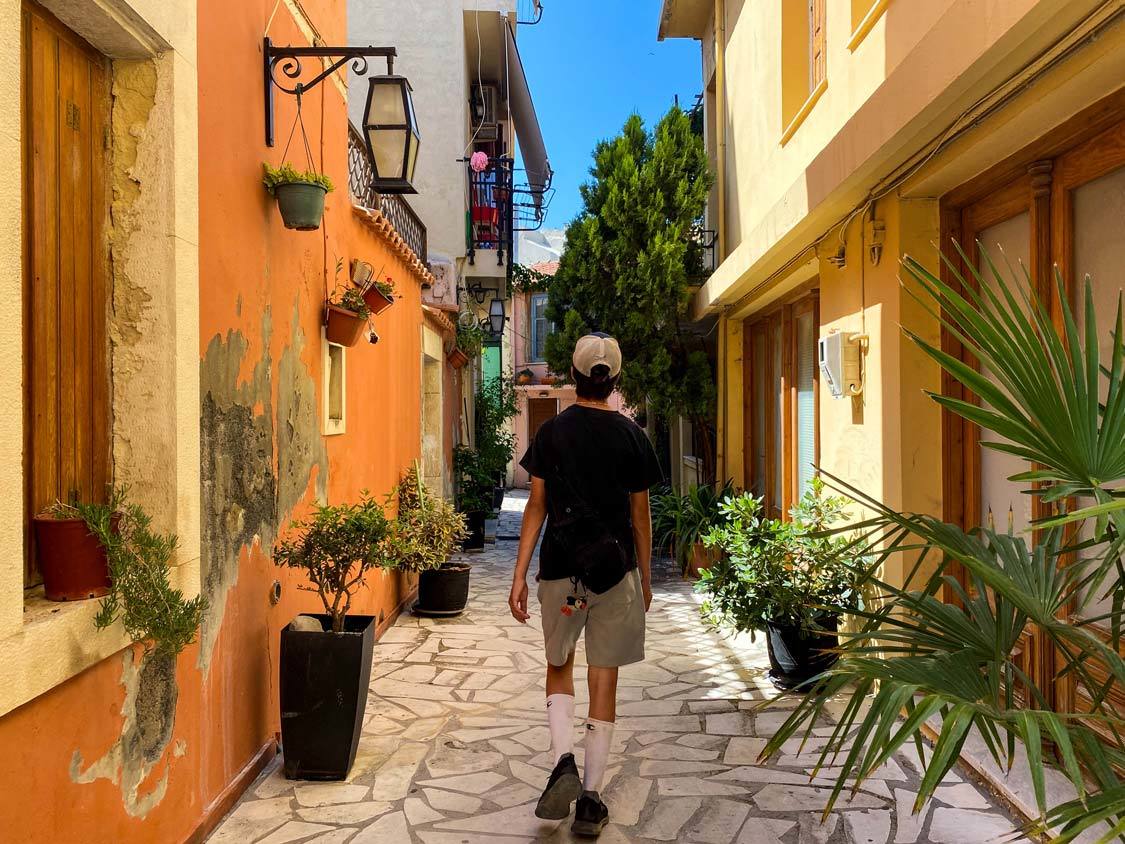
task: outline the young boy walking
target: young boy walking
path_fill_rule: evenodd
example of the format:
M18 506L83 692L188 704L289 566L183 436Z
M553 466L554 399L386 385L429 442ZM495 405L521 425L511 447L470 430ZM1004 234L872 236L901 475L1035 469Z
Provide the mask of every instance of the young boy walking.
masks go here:
M620 348L614 339L600 332L579 338L571 360L578 402L541 426L521 463L531 477L531 493L524 514L509 606L514 617L523 623L529 619L527 574L540 532L546 520L537 581L547 663L546 706L555 765L535 811L539 818L560 820L569 816L571 804L578 800L572 830L575 834L596 837L609 821L608 809L600 797L615 724L618 668L644 659L645 615L651 605L651 527L648 489L663 479L653 449L643 431L630 419L611 408L608 400L618 383L622 364ZM573 671L575 647L584 630L590 705L584 736L584 769L580 777L573 753L574 689Z

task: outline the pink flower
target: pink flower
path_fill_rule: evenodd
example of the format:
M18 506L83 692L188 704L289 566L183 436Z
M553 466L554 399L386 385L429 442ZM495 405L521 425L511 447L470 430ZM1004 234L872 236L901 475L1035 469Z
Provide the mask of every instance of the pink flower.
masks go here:
M478 151L473 153L470 159L470 165L473 171L479 173L484 171L489 166L489 157L484 151Z

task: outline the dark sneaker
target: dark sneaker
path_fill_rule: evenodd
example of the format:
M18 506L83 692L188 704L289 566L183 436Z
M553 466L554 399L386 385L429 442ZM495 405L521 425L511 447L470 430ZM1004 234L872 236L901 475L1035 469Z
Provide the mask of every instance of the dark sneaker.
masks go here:
M546 787L538 802L535 812L536 817L548 820L561 820L569 816L572 804L582 792L581 781L573 754L568 753L561 756L550 776Z
M604 828L608 822L609 814L607 807L596 792L583 792L578 800L575 812L575 819L571 828L573 833L580 836L597 837Z

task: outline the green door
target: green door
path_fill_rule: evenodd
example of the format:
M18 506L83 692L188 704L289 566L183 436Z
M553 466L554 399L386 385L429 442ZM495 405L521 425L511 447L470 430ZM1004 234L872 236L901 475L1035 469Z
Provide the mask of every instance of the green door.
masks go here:
M501 347L499 343L489 343L484 346L482 352L482 374L483 380L486 384L493 379L501 377L502 372L501 355Z

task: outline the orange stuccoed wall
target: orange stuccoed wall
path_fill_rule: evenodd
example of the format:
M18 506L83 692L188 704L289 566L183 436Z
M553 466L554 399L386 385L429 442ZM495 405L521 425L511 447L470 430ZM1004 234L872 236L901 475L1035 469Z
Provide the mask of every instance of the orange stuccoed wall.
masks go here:
M202 522L201 590L210 604L200 639L165 674L129 684L129 668L141 663L141 649L116 655L0 719L0 840L30 842L177 842L200 838L251 772L271 751L278 725L277 677L279 629L301 611L319 609L316 596L300 590L301 578L272 566L269 550L276 538L320 496L333 503L357 499L363 489L382 497L420 452L422 271L386 232L352 207L347 187L347 121L344 94L331 79L305 97L303 117L315 164L336 181L320 232L287 231L261 181L263 160L278 165L296 111L292 96L276 96L276 148L263 146L262 35L279 44L307 44L310 22L326 44L346 42L345 3L328 0L202 0L199 4L199 236ZM326 291L335 283L335 264L363 258L393 280L400 299L374 321L381 340L376 346L363 341L346 352L346 433L325 437L321 432L322 372L321 312ZM389 625L412 587L398 575L375 572L355 608ZM86 770L99 759L107 776L80 783L75 770ZM300 169L306 165L299 127L288 157ZM283 589L279 604L269 600L275 578ZM301 29L290 10L301 7L307 17Z

